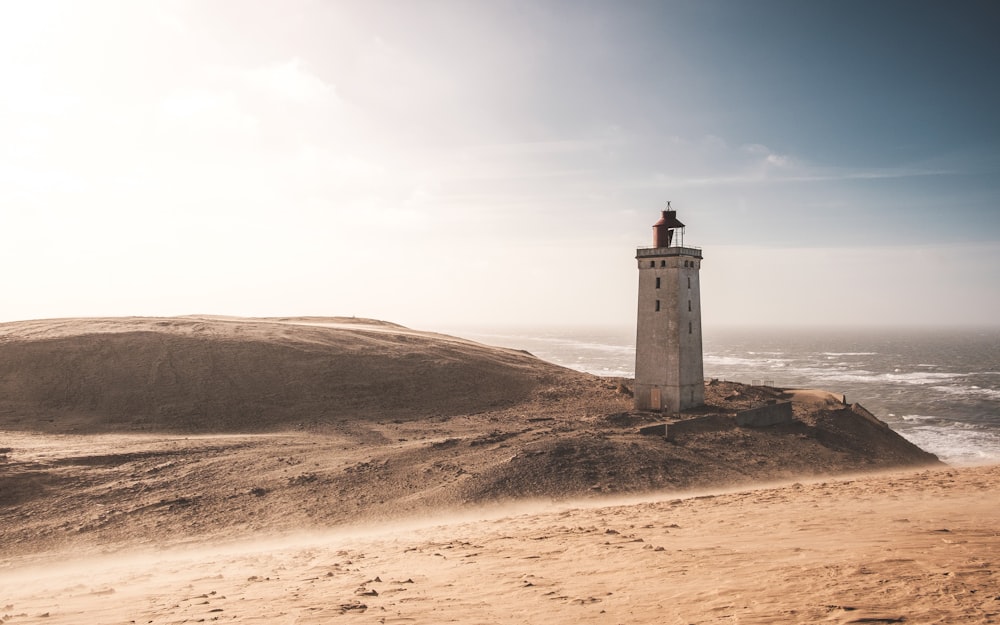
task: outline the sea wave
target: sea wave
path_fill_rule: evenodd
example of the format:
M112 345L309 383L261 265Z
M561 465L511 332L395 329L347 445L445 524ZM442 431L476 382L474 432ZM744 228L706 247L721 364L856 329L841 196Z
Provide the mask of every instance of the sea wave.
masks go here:
M908 422L916 422L920 423L933 422L943 422L947 421L938 416L921 415L912 414L910 415L903 415L900 417L903 421Z
M562 347L571 350L581 350L596 351L608 353L625 354L629 354L634 353L634 347L614 345L604 343L576 341L571 339L538 337L534 337L530 340L545 344Z
M962 377L964 374L922 371L902 373L879 373L862 369L855 370L831 369L823 367L797 367L789 371L803 376L832 382L865 383L885 383L905 385L922 385L933 384Z
M715 365L724 366L731 366L754 367L764 365L770 365L773 367L785 367L793 360L785 358L747 358L706 353L703 357L704 362Z
M1000 434L995 430L989 429L971 424L940 419L938 423L907 426L897 426L898 433L914 444L938 456L942 461L952 464L975 464L1000 462Z
M821 355L828 356L855 356L874 355L878 355L878 352L820 352Z
M804 377L831 382L862 383L885 383L903 385L918 385L937 384L963 377L968 374L930 371L925 367L917 371L904 371L878 372L867 369L852 369L850 365L858 363L840 362L833 363L805 362L789 358L750 358L714 353L706 353L704 357L705 364L712 367L737 368L745 369L748 375L755 369L783 370L787 375Z
M990 399L1000 400L1000 390L988 388L984 388L973 385L971 386L934 386L930 388L949 394L961 396L971 396L984 397Z
M953 373L931 372L911 372L909 373L892 373L880 374L884 379L908 384L926 384L934 381L943 380L948 380L962 377L962 374Z
M630 378L634 377L634 371L632 370L618 369L605 367L605 368L585 368L570 367L580 371L604 377L617 377Z

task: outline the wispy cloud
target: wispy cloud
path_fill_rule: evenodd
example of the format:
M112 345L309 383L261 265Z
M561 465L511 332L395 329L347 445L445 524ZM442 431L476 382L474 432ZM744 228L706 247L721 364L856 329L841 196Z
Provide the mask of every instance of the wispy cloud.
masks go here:
M955 175L963 172L959 169L908 165L880 168L825 167L811 164L804 157L774 152L765 145L755 144L732 146L716 135L696 140L673 138L672 143L687 159L671 158L671 165L654 174L643 185L652 187L675 188L712 186L773 185L819 182L908 178Z
M333 103L337 100L335 88L304 68L301 61L296 57L288 61L268 64L256 68L244 70L230 70L252 87L284 100L300 104L310 104L327 105Z
M954 170L895 168L893 169L861 170L818 170L814 173L791 173L757 172L729 175L682 177L674 177L664 174L657 174L648 185L653 187L674 188L706 186L789 184L793 183L908 178L955 175L961 173Z

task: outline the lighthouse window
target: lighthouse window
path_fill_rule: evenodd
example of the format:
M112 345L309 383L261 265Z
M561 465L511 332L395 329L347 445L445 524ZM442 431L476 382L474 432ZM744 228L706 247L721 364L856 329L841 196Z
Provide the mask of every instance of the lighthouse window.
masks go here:
M692 322L689 321L689 334L693 333L692 332Z
M661 260L661 263L660 266L665 268L666 264L665 260Z
M689 300L688 303L688 311L690 312L692 309L691 304L691 300Z
M687 286L690 290L691 286L691 282L690 277L688 277L687 282Z
M656 277L655 282L655 288L657 289L661 288L661 279L660 277Z
M652 267L655 267L655 261L650 261L650 265L648 266Z
M655 303L655 311L660 311L660 300L656 300Z

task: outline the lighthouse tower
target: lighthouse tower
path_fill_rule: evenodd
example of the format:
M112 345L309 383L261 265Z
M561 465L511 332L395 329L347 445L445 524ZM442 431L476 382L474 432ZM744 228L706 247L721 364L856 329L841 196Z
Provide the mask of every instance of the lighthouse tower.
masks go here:
M680 222L668 203L660 220L653 225L653 247L639 248L636 255L639 271L637 330L634 398L636 409L675 412L704 404L703 365L699 271L702 258L701 249L684 246L684 224Z

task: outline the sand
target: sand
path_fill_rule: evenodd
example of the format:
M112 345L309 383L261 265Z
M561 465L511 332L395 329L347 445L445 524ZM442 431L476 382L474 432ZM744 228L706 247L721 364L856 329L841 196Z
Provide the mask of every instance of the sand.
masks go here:
M4 623L365 622L392 623L613 623L894 622L987 623L1000 621L1000 467L948 468L897 435L874 416L824 390L789 391L714 381L706 385L706 407L678 417L632 411L627 380L599 378L540 361L529 354L368 320L329 318L242 319L203 317L53 320L0 324L0 618ZM766 428L737 427L734 412L789 397L797 420ZM640 427L692 419L672 437L642 435Z
M1000 615L1000 466L927 470L678 497L663 496L628 502L522 503L508 509L466 510L463 517L438 517L386 525L237 542L190 545L152 553L123 553L74 559L72 554L34 567L29 561L0 570L0 610L10 623L172 623L195 622L288 623L364 622L383 623L668 623L996 623Z

